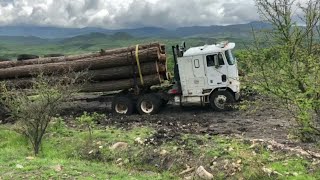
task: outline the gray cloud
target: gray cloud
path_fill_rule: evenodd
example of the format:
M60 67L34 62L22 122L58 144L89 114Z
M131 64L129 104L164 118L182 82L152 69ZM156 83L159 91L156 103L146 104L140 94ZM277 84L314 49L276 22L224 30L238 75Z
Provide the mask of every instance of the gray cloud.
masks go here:
M223 0L130 0L0 0L0 25L27 24L56 26L73 27L80 27L91 26L109 28L130 28L146 26L153 26L169 28L173 28L181 26L206 25L222 25L229 24L250 22L258 19L258 17L253 0L230 0L227 2Z

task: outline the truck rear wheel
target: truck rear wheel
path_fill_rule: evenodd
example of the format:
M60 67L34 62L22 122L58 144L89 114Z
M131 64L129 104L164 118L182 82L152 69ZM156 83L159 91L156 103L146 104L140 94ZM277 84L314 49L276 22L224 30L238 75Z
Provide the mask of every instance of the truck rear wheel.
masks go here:
M113 99L112 105L112 109L113 113L118 114L125 115L129 115L133 114L134 110L134 106L133 101L130 97L122 96L118 96Z
M166 107L169 102L169 100L161 99L161 107Z
M158 113L160 110L162 103L161 99L155 94L147 94L140 97L137 102L137 109L139 113L143 115L146 114L152 115Z
M231 92L227 91L215 91L210 97L210 103L212 108L216 111L225 111L232 110L232 105L235 101L235 99Z
M163 96L167 96L165 94L161 93L156 93L153 95L155 95L160 99L161 103L161 107L164 107L168 104L169 100L170 99L166 99L168 98Z

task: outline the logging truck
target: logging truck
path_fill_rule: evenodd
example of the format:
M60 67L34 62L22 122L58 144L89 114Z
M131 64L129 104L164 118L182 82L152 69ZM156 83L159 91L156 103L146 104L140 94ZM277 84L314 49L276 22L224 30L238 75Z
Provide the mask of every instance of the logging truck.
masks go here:
M155 114L170 100L181 106L185 104L197 103L203 105L210 105L215 111L224 111L232 108L232 104L240 99L240 84L236 58L233 55L232 51L235 47L235 43L222 42L221 44L208 45L186 49L185 43L172 47L174 63L174 76L172 85L167 93L159 92L153 92L149 89L146 91L142 91L138 96L125 93L115 97L112 103L112 111L118 114L131 114L136 109L141 114Z
M72 71L76 72L80 72L85 70L90 78L86 85L81 86L81 92L113 92L112 111L117 114L122 114L129 115L137 111L141 114L155 114L171 100L175 103L182 105L197 103L203 105L210 105L215 111L223 111L229 109L231 104L239 99L240 85L236 59L231 52L235 47L235 43L222 42L224 43L187 48L185 44L172 46L174 66L174 76L172 77L169 73L166 53L164 45L157 43L147 44L109 50L102 50L98 52L86 54L69 56L46 57L34 59L0 62L0 81L5 81L9 87L28 89L31 85L35 76L40 73L46 76L57 76L58 78L65 73ZM156 88L166 83L166 88Z

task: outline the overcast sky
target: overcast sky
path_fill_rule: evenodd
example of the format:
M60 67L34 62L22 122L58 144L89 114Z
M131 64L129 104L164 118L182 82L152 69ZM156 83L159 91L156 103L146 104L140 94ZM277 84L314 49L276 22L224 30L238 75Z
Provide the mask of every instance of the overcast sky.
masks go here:
M253 0L0 0L0 26L7 25L25 24L47 26L80 27L100 27L112 29L121 28L131 28L151 26L170 28L199 25L221 25L245 23L258 20L258 16L256 10Z

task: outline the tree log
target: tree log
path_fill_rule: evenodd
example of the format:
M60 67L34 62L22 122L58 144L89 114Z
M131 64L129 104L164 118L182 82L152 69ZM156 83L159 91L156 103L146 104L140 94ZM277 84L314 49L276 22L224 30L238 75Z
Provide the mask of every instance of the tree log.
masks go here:
M135 51L136 50L136 46L129 46L131 47L122 48L107 50L103 50L99 53L101 54L106 55L113 55L117 54L128 53L132 51ZM161 53L161 45L158 43L151 43L149 44L145 44L139 45L139 51L142 50L156 48L158 48L160 53Z
M165 54L166 53L166 49L165 44L160 44L160 53Z
M165 63L167 63L167 59L166 54L160 54L160 56L159 61Z
M92 70L88 71L87 76L89 80L96 81L119 80L117 79L121 79L132 78L135 76L137 77L140 75L136 66L121 66L123 67L118 67L106 69L98 70ZM150 62L142 64L141 65L141 69L142 75L146 75L159 74L159 72L161 72L165 71L165 67L163 65L159 67L158 63L154 62Z
M82 59L77 61L72 61L56 63L42 64L38 64L23 66L1 69L0 70L0 79L6 79L15 78L28 77L43 73L44 75L59 74L73 71L74 72L89 70L93 70L110 68L114 67L125 66L136 63L135 56L130 54L121 55L115 56L101 56L99 57ZM141 50L139 54L140 63L149 62L155 62L159 60L160 56L158 48L155 47L150 49Z
M38 64L56 63L59 62L73 61L83 59L93 58L110 55L123 54L127 54L132 52L130 51L135 51L136 47L137 46L130 46L132 47L114 49L110 50L101 50L100 52L96 53L92 53L80 55L65 56L61 57L57 57L51 58L53 57L46 58L34 59L26 61L16 61L0 62L0 68L7 68L20 66ZM151 44L147 44L139 45L139 50L151 49L158 48L158 51L160 51L160 44L158 43L149 43Z
M20 79L14 79L2 81L0 81L0 83L5 85L8 90L17 89L29 89L34 85L32 84L36 81L35 80L34 78L24 78Z
M86 85L85 85L81 88L81 92L101 92L114 91L121 90L130 89L135 87L135 81L132 79L124 79L126 80L107 81L96 83L90 83ZM160 79L158 75L151 75L147 76L144 76L143 78L145 87L160 84L162 83L161 77ZM138 86L142 86L141 83L140 78L137 78L136 82Z
M137 77L135 81L133 78L132 78L109 81L93 82L88 82L83 85L79 83L81 91L82 92L101 92L114 91L121 90L130 89L135 87L135 84L141 87L142 86L141 81L139 77ZM32 78L25 78L23 79L15 79L8 81L4 81L4 82L9 90L12 89L27 89L31 88L36 79ZM146 87L156 85L162 83L162 80L159 75L155 74L151 75L143 76L144 86ZM56 82L54 79L50 81L48 83L52 83Z

